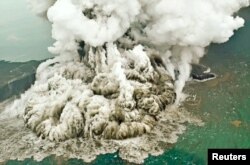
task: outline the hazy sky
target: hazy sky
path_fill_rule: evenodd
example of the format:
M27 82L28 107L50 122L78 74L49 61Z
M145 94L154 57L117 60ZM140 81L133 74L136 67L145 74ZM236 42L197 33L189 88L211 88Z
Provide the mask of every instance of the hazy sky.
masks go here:
M51 27L50 23L46 20L38 17L29 10L27 4L25 0L10 0L6 1L0 1L0 9L2 13L0 21L0 60L17 61L39 60L47 58L53 56L47 51L47 47L51 45L53 42L51 38Z

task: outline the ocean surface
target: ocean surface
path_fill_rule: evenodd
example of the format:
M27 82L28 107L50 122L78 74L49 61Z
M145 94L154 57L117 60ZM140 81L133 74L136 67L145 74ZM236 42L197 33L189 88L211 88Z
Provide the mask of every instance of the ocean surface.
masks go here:
M226 44L213 44L207 50L207 55L201 61L201 63L210 66L211 70L218 75L218 78L213 80L202 83L189 83L186 87L186 91L196 96L196 102L188 101L185 105L191 112L199 116L205 123L204 127L189 126L185 133L181 135L177 143L170 148L166 149L165 153L157 157L151 156L145 160L145 165L160 165L164 164L177 165L185 164L186 165L193 164L202 165L207 163L207 148L250 148L250 47L249 43L250 33L250 7L240 11L240 15L246 19L245 26L236 32L234 36ZM50 28L49 24L36 18L31 18L28 22L25 17L31 17L27 10L23 11L18 17L22 18L25 24L15 17L14 10L21 12L17 6L13 7L11 18L15 21L0 20L1 31L0 36L1 50L0 59L15 61L33 59L41 59L51 57L47 51L47 46L51 45L52 41L50 38ZM38 163L32 159L27 159L23 161L19 161L11 160L6 162L7 165L33 165L37 164L44 165L60 164L73 165L87 164L80 160L74 159L66 160L62 158L56 158L51 156ZM108 165L113 164L120 165L131 164L120 159L118 155L115 153L113 154L100 155L95 161L89 164L96 165ZM2 42L3 36L8 39L8 35L12 35L11 31L17 38L21 38L27 37L25 41L20 40L15 43L14 41ZM15 0L0 2L0 9L9 12L2 6ZM5 24L13 24L13 30L5 28ZM14 4L19 4L26 7L18 1ZM13 49L16 45L19 50ZM15 56L21 54L20 58ZM26 48L30 49L25 53Z

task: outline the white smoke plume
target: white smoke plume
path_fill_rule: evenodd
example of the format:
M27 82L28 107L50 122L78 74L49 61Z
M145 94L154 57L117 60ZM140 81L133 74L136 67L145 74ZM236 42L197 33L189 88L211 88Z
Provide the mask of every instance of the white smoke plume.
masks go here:
M160 54L170 50L171 54L170 57L175 65L175 69L180 71L180 75L173 79L179 79L176 84L177 92L177 96L179 97L185 82L189 76L191 68L187 65L191 63L197 63L204 54L204 48L211 43L222 43L227 41L233 34L235 30L243 26L245 20L233 14L241 8L249 5L249 0L191 0L193 1L177 0L173 1L169 0L162 0L158 1L152 0L111 0L107 1L99 0L88 0L80 1L58 0L54 5L49 8L48 13L48 18L52 23L52 37L56 40L54 47L48 48L51 52L59 54L65 51L73 51L77 49L79 41L83 41L87 44L95 47L104 45L107 42L113 42L119 40L128 48L140 43L155 49L160 50ZM42 5L38 5L34 5L35 8ZM126 31L128 35L123 36ZM47 4L52 4L49 0ZM131 42L128 37L132 38ZM169 70L170 73L174 71Z
M20 99L15 101L13 105L1 114L2 120L9 116L23 116L26 127L32 129L37 135L45 140L39 144L51 144L53 140L59 146L63 148L69 143L76 148L71 151L84 152L77 148L78 141L72 140L77 138L85 145L84 140L103 140L102 144L105 149L104 153L111 152L119 148L119 153L122 158L138 163L142 163L149 153L154 154L162 153L164 149L154 150L151 146L157 146L159 141L163 141L167 144L176 142L178 135L185 130L184 122L199 123L196 119L192 118L186 111L178 109L177 105L184 101L185 97L182 91L189 78L192 68L191 64L196 64L204 56L206 47L212 43L222 43L228 41L237 29L243 26L244 20L236 15L238 10L249 5L249 0L137 0L28 0L33 11L39 15L47 15L48 20L52 23L52 37L56 40L53 46L49 48L50 52L59 55L41 64L37 70L35 83ZM143 148L137 153L132 148ZM93 158L101 152L91 153ZM42 149L44 154L50 154L46 149ZM117 141L117 140L132 138L127 141ZM29 142L22 141L24 146ZM109 145L116 147L111 150ZM79 155L69 156L70 157L79 157ZM142 156L133 156L139 153ZM56 151L61 153L60 148ZM107 139L116 139L107 141ZM81 156L86 160L90 160Z

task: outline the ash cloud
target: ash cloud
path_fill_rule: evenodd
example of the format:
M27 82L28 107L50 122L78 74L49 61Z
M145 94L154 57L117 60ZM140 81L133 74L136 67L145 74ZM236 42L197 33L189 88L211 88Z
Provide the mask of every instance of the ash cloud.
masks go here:
M184 123L195 123L200 125L201 121L197 119L178 106L184 101L186 96L182 91L190 76L192 65L198 63L205 53L204 49L211 43L224 43L233 35L234 31L243 26L244 20L234 14L241 8L249 5L249 0L158 0L73 0L28 0L33 11L39 15L47 15L48 20L52 23L52 36L56 41L48 50L58 56L41 64L37 70L36 81L33 86L1 114L2 120L8 117L23 116L25 126L34 132L42 139L44 144L57 144L63 148L66 143L70 143L77 153L81 153L73 139L77 139L81 141L97 140L103 145L100 150L105 153L119 149L121 157L133 162L142 163L149 153L157 155L165 149L151 150L152 146L159 146L162 140L166 145L177 142L178 134L184 133L185 128ZM138 146L142 148L138 153L132 150ZM44 149L43 154L52 154L48 150ZM92 160L99 152L92 153ZM138 157L133 156L139 153L144 156ZM80 157L71 152L72 157ZM22 146L28 143L23 141ZM85 160L90 160L81 156Z
M107 42L120 42L118 46L127 49L131 49L136 45L141 44L155 50L160 51L161 58L168 54L165 58L169 60L173 67L167 67L168 72L172 75L173 79L179 80L175 83L177 94L177 104L181 99L181 92L190 74L190 63L198 63L200 58L204 55L204 48L211 43L222 43L227 41L233 35L234 31L243 26L244 20L239 17L233 15L241 8L249 5L249 0L222 0L218 1L212 0L207 1L194 0L190 1L180 0L173 1L167 0L153 1L155 0L109 0L109 1L95 0L75 1L62 0L56 1L53 6L48 9L48 18L52 25L52 36L56 41L53 46L48 49L54 53L59 54L65 51L76 51L78 42L83 41L88 45L96 47L104 45ZM173 69L181 71L178 76L173 74Z

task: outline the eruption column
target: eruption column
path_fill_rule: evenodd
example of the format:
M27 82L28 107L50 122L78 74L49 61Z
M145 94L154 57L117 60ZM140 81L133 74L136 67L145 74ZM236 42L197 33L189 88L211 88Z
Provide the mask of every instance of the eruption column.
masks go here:
M224 43L233 35L234 31L243 26L245 20L235 15L238 10L249 5L249 0L138 0L28 0L32 10L39 15L46 16L52 24L52 36L56 41L49 49L50 53L59 54L55 58L47 60L38 67L36 77L36 82L19 100L15 101L11 109L4 112L16 112L13 116L23 116L25 125L32 130L40 137L54 142L65 141L76 138L81 139L110 139L120 140L135 137L144 138L144 142L148 142L146 136L157 139L151 144L154 145L163 140L167 143L175 143L178 135L186 129L182 124L190 121L185 112L179 112L177 107L173 108L173 104L178 105L186 99L182 91L189 78L192 69L191 64L198 64L200 59L204 56L206 47L213 43ZM125 150L133 145L123 145L120 149L121 157L137 162L139 158L134 158L133 152L129 153ZM144 158L153 150L148 143L138 143L146 152L140 159Z

